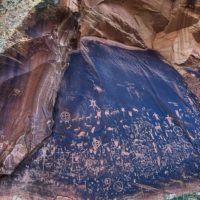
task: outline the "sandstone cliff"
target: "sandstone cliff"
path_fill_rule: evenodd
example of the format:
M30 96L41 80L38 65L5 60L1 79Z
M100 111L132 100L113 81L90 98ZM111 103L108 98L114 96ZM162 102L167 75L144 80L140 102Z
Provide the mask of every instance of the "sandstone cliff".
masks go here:
M61 79L65 70L68 66L68 55L76 49L79 49L79 39L85 36L94 36L105 40L109 43L118 42L126 48L152 49L159 53L164 61L172 65L184 78L189 88L196 96L200 101L200 83L198 75L200 56L200 0L194 1L178 0L73 0L50 0L18 1L2 0L0 4L0 62L1 66L0 85L0 165L0 175L8 175L12 174L25 158L26 158L36 149L51 135L53 123L53 119L52 115L55 101L60 84ZM23 178L24 185L20 186L13 184L11 188L9 184L13 178L2 178L1 186L6 192L0 193L3 199L15 198L14 194L20 187L20 194L25 199L29 199L29 194L23 192L23 187L29 179L29 175L25 174L19 178ZM56 192L52 195L57 199L65 199L63 190L66 189L63 185L58 187L61 197ZM79 198L74 188L69 187L66 192L71 194L72 198L77 199ZM198 184L189 185L188 187L186 183L185 191L193 191L199 189ZM157 198L161 194L154 188L148 188L142 185L140 187L150 191L157 192ZM167 192L183 192L175 188L168 188ZM135 199L141 199L145 196L136 196ZM156 197L146 197L146 199L150 198L155 199ZM34 199L41 199L37 195ZM27 169L26 173L31 173ZM51 188L47 190L51 192Z
M171 63L179 65L194 61L199 59L199 17L200 1L197 1L193 9L187 7L186 1L180 0L173 1L171 0L160 0L162 1L154 0L150 1L144 0L127 1L119 0L98 0L94 1L86 0L83 3L83 10L81 28L82 36L91 35L100 37L120 42L128 45L141 47L142 48L149 48L157 51L167 60Z
M16 43L20 44L32 38L22 30L26 27L30 26L28 18L30 18L31 14L37 12L35 11L38 7L42 12L48 7L57 5L62 8L70 7L75 12L79 12L81 16L80 27L81 25L81 36L95 36L119 42L128 45L137 47L154 49L162 55L164 59L176 67L178 71L187 78L195 79L190 74L186 74L182 67L188 66L192 67L196 70L199 66L200 52L199 44L200 42L199 29L200 1L191 0L191 2L188 0L154 0L150 1L146 0L125 0L84 0L80 1L76 0L45 1L45 3L40 3L40 1L20 2L3 0L1 6L1 12L0 17L1 21L0 48L0 52L4 52L3 51ZM196 88L190 88L195 92ZM195 85L199 86L198 80ZM194 6L189 5L194 2ZM190 86L191 84L187 81Z
M95 36L116 41L128 45L143 48L153 49L161 54L165 60L174 66L185 79L188 85L195 95L200 99L200 93L199 91L200 83L198 78L184 70L185 67L192 67L195 71L199 69L200 53L200 17L200 1L172 0L154 0L150 1L146 0L97 0L82 0L82 10L81 33L82 36Z

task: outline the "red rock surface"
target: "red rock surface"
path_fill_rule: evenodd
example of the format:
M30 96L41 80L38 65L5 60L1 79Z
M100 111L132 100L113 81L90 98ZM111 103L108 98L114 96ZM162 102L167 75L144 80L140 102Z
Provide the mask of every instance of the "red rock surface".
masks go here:
M81 1L61 0L56 3L46 5L41 7L36 7L41 1L21 1L21 3L13 1L10 5L8 0L1 1L0 14L0 59L0 147L0 171L1 175L12 174L18 165L51 134L51 128L53 124L52 117L53 108L60 81L64 72L67 67L66 63L70 52L77 46L77 42L79 38L78 30L80 25L81 37L86 36L93 36L119 42L125 45L137 47L154 49L162 55L164 60L174 66L185 79L192 92L200 99L200 94L199 87L200 83L198 78L185 71L183 67L190 65L193 69L199 69L200 51L200 24L199 20L200 12L200 0L196 1L195 7L187 6L186 1L182 0L171 1L171 0L98 0L83 0ZM17 190L17 185L10 193L2 194L1 199L10 199ZM193 191L199 189L197 184L186 186L185 191ZM181 193L183 191L176 188L168 191ZM24 193L22 195L24 199L29 199L28 195ZM78 199L73 189L69 188L73 193L74 198ZM78 11L81 16L81 20L77 22ZM130 197L130 199L143 199L143 197ZM144 196L145 199L155 199L154 197L150 197ZM62 195L56 199L66 199ZM37 195L34 199L41 199Z
M51 128L53 124L52 117L53 108L57 92L63 73L67 66L68 53L74 48L77 36L77 20L74 14L66 7L54 9L50 9L39 15L33 14L32 17L36 17L36 21L27 20L27 27L23 27L24 32L31 38L27 41L13 46L0 56L1 69L0 84L0 89L1 93L0 100L0 128L1 132L0 139L0 174L11 174L20 162L46 138L51 134Z

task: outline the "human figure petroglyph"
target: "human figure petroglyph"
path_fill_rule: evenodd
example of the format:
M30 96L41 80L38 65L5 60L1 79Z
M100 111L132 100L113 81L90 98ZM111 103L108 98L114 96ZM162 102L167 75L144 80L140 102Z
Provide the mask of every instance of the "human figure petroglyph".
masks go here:
M172 146L170 144L166 144L168 145L165 145L163 149L164 151L164 153L172 153Z
M162 129L160 123L156 123L155 130L157 131L161 131Z
M171 127L172 126L174 125L173 120L174 119L170 116L168 115L167 114L166 119Z
M101 109L97 106L96 101L95 99L90 99L92 100L88 100L90 101L90 105L88 105L94 109Z
M99 120L102 116L101 115L101 110L97 110L96 115L95 117Z
M93 138L92 144L95 150L99 148L101 145L101 141L95 138Z

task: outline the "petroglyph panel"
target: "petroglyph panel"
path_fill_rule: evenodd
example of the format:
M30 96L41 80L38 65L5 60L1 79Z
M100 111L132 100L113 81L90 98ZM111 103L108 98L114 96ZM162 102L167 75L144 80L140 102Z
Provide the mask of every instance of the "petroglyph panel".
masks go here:
M112 199L116 197L121 198L128 195L133 195L142 191L148 191L162 189L164 184L169 184L173 181L187 181L198 177L200 164L199 155L200 134L199 121L200 112L197 106L195 98L187 88L180 75L172 68L163 62L157 54L151 51L135 50L128 50L89 39L82 39L81 50L71 56L70 64L63 79L54 110L54 118L55 124L52 135L39 150L34 153L17 171L15 177L15 182L22 182L25 173L29 173L29 188L41 185L60 186L57 188L66 188L73 185L81 199Z

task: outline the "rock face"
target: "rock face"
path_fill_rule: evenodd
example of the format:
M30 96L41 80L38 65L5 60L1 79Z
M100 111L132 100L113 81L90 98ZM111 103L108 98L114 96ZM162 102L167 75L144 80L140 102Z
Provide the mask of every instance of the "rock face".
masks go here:
M157 32L162 31L167 24L170 17L170 13L165 11L171 9L171 4L166 1L140 1L131 2L133 1L124 1L120 0L116 1L112 0L98 1L93 1L85 0L83 4L84 8L83 22L81 28L82 35L92 35L114 40L118 41L125 44L133 46L138 46L144 48L152 48L154 39ZM159 21L157 22L157 18Z
M146 0L135 0L134 2L131 0L83 0L83 6L84 8L82 21L81 32L83 36L87 35L91 35L113 40L129 45L144 48L156 49L163 57L171 63L174 64L180 65L185 63L193 58L200 59L199 38L199 15L200 1L197 1L194 9L187 8L187 1L179 0L174 1L170 0L154 0L150 1Z
M77 0L61 0L57 2L52 0L53 1L45 1L50 5L58 4L64 7L69 7L74 12L78 12L78 4L81 8L80 12L82 16L81 29L81 36L96 36L120 42L132 46L137 46L143 48L147 48L154 49L159 52L166 59L173 64L179 65L187 63L192 63L200 58L200 53L199 44L200 40L199 33L199 25L200 1L195 1L194 8L191 6L187 6L187 0L154 0L150 1L146 0L125 0L82 0L81 3ZM34 6L39 4L41 8L40 0L36 1L24 2L10 1L4 0L1 5L1 30L1 39L1 52L16 42L16 37L20 42L28 39L18 28L30 12L35 12ZM195 67L199 64L195 63ZM19 15L16 13L22 13Z
M47 137L51 134L51 129L53 125L52 114L56 96L60 81L62 77L64 70L67 66L68 53L74 48L75 43L74 37L78 37L77 32L77 19L73 12L66 7L61 8L52 8L43 13L39 13L34 23L28 18L26 23L30 23L29 26L24 26L24 33L29 37L29 41L24 41L23 44L16 44L9 49L0 56L1 67L0 88L1 93L0 100L0 115L3 116L0 120L0 128L1 132L0 139L0 174L11 174L18 164ZM30 17L36 17L35 13Z
M200 13L200 1L193 0L189 1L183 0L154 0L150 1L146 0L97 0L82 0L82 10L81 35L84 36L95 36L116 41L131 46L136 46L136 47L153 49L161 54L165 60L174 66L184 78L189 87L198 98L200 101L200 93L198 89L200 83L199 79L186 72L184 68L189 66L198 71L200 58L200 29L199 25Z
M187 63L194 63L194 60L198 60L200 56L199 42L200 44L199 28L200 1L191 0L194 2L194 6L186 0L154 0L150 1L146 0L125 0L81 0L61 0L57 2L52 0L53 1L45 1L47 5L58 5L64 7L69 7L74 12L78 12L78 7L82 7L80 11L82 16L81 25L81 36L95 36L120 42L132 46L137 46L143 48L147 48L154 49L159 52L162 56L172 64L181 65ZM1 51L16 43L16 37L20 42L28 39L19 28L23 21L30 14L35 12L34 6L42 7L40 0L27 2L19 2L4 0L1 5L0 13L1 25L0 31ZM195 62L195 67L197 67L197 62ZM15 13L21 13L19 15Z
M15 0L17 1L2 0L0 3L0 49L0 53L1 53L6 49L16 43L16 39L22 41L28 38L23 38L23 35L19 33L19 32L15 30L22 24L23 20L27 17L29 13L36 5L40 3L41 0L31 1L33 0L21 0L23 1Z
M0 5L0 150L0 199L105 199L120 198L141 199L156 198L151 193L162 196L169 192L181 192L178 187L191 191L199 191L199 127L200 73L199 69L200 51L200 0L71 0L17 1L3 0ZM172 190L171 185L181 183ZM155 50L161 57L154 52L146 49ZM65 75L60 86L64 71ZM70 61L68 55L72 53Z
M194 97L185 85L182 77L170 66L161 60L160 56L153 51L130 48L91 37L81 38L80 50L73 53L59 89L54 111L54 125L52 135L42 143L40 147L22 163L11 177L5 178L0 183L0 195L9 194L7 197L17 194L26 199L56 199L57 197L73 199L123 199L129 196L137 195L138 198L144 199L142 193L152 195L161 191L163 195L172 190L170 186L175 182L180 183L174 189L181 187L181 185L195 180L193 187L184 184L184 190L199 191L198 172L200 167L199 154L200 138L199 134L200 110Z

